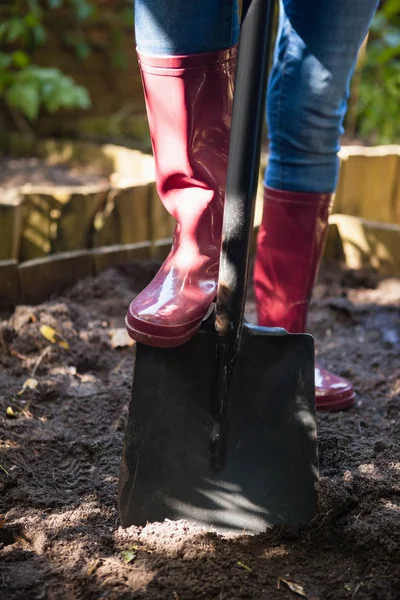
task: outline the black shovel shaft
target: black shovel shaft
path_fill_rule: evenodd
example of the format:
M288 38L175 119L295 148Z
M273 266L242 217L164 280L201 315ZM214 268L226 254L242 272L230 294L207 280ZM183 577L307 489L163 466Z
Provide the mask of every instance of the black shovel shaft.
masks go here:
M241 28L235 86L225 202L222 241L215 324L218 335L216 358L215 414L218 425L214 438L212 453L214 467L220 469L224 465L228 434L228 416L232 384L241 335L246 295L250 248L259 171L260 153L266 89L266 78L271 46L274 0L251 0L244 3L244 15Z
M266 86L266 80L273 20L274 0L250 0L241 27L231 130L224 214L221 257L217 302L217 329L221 337L229 337L232 341L239 335L243 319L248 272L249 256L259 169L261 138L264 114Z

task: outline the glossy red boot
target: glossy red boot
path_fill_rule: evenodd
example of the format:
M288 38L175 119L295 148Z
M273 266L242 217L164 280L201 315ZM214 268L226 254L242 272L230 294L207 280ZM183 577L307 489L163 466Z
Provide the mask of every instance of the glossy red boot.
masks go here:
M258 236L256 258L254 272L254 286L259 324L263 326L281 326L291 333L300 333L305 331L308 306L320 262L327 230L331 203L331 194L302 193L265 188L263 217ZM354 404L355 393L352 385L349 381L331 373L316 363L315 371L316 403L317 408L332 411L348 408Z
M173 347L185 343L195 334L216 296L231 118L235 67L236 47L220 51L187 56L157 57L139 54L139 59L156 167L156 179L159 195L167 210L177 221L172 247L169 255L153 280L131 303L126 318L127 331L132 338L144 344L161 347Z

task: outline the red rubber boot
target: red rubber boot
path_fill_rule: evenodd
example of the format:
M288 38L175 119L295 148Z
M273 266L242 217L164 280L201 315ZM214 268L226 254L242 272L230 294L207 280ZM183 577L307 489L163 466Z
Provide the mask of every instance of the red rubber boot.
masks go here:
M304 193L276 190L265 187L263 220L259 230L254 275L254 286L259 324L263 326L281 326L291 333L300 333L305 331L306 319L309 302L319 266L327 230L331 201L331 194ZM355 394L352 384L348 381L331 373L316 363L315 371L316 401L317 408L332 411L340 410L351 407L354 403Z
M219 261L233 94L236 47L220 51L187 56L157 57L139 54L139 59L156 167L157 189L165 208L178 220L170 253L152 282L131 302L126 318L127 331L132 338L144 344L161 347L173 347L184 343L194 336L216 295Z

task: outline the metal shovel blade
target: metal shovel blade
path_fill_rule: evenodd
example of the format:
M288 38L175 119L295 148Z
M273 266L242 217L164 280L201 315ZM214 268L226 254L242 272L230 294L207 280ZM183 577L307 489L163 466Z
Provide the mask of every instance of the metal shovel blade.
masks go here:
M313 338L305 334L289 334L283 329L257 327L244 323L229 415L230 428L226 465L220 470L213 469L211 457L213 444L218 425L216 421L218 410L213 404L216 334L212 326L206 324L189 343L174 349L160 349L137 345L135 373L123 452L119 486L119 508L123 527L157 521L184 519L215 530L257 533L274 524L285 523L301 525L310 521L315 514L318 468L315 414Z

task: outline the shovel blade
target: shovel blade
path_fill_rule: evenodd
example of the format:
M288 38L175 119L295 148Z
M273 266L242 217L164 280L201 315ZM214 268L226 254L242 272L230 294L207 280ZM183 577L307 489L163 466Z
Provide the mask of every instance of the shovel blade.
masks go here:
M315 415L313 338L304 334L289 334L283 330L255 327L245 323L243 332L229 412L230 430L226 464L220 471L213 470L211 460L212 442L218 427L215 403L212 399L215 376L215 331L205 326L189 343L174 349L160 349L137 345L135 372L123 451L119 487L119 508L123 526L143 525L147 522L184 519L218 531L258 533L274 524L285 523L301 525L310 521L316 513L316 495L315 486L318 476L317 442Z

